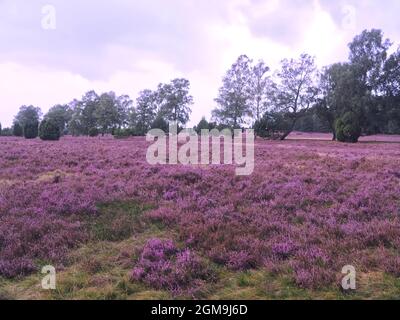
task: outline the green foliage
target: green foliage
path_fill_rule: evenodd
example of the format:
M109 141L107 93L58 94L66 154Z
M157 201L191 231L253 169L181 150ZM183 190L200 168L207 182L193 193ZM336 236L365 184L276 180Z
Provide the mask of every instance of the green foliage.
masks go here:
M13 130L10 128L3 128L1 132L1 136L13 136Z
M216 124L212 122L209 122L203 117L200 122L199 122L197 126L194 127L194 130L198 133L196 134L201 134L201 130L212 130L216 128L217 128Z
M61 131L56 120L52 119L45 119L40 123L39 130L39 138L43 140L56 141L60 139Z
M95 127L91 128L90 127L88 134L91 137L97 137L99 134L99 130Z
M26 123L23 129L23 133L25 138L28 139L34 139L38 137L38 129L39 123L37 122L29 122L27 123Z
M189 120L191 112L191 107L190 107L193 103L193 97L189 94L190 88L190 82L186 79L181 78L172 80L170 84L161 84L158 86L157 97L157 101L159 105L159 111L161 116L167 121L176 123L178 125L184 126Z
M136 102L136 107L135 112L132 116L133 123L134 121L135 132L137 135L142 136L146 135L150 128L156 117L157 105L157 93L150 90L145 90L140 92Z
M59 129L61 135L65 134L63 133L68 133L68 129L67 126L68 124L71 120L73 115L73 111L70 105L54 105L48 112L44 117L44 118L52 121L52 123L55 123Z
M114 130L114 135L113 133L114 138L119 139L127 138L133 135L132 132L132 130L128 128L118 128Z
M255 134L260 137L265 138L276 140L281 138L283 133L287 131L291 127L290 120L286 119L284 114L280 113L266 113L261 119L255 122L254 126Z
M338 141L342 142L353 143L357 143L359 138L361 135L361 129L358 118L356 114L351 112L347 112L343 117L339 118L336 122L336 133Z
M14 122L17 122L24 128L26 124L30 123L32 124L39 123L41 114L42 114L40 108L32 106L21 106L21 107L18 113L15 117Z
M151 129L158 129L162 130L166 133L169 132L169 125L167 121L163 118L160 116L158 116L152 124L151 127Z
M13 135L17 137L22 137L23 135L23 129L19 122L14 122L13 127Z
M232 128L239 128L245 122L245 118L252 114L252 100L251 85L252 75L251 68L252 60L245 55L241 55L228 71L223 79L223 84L219 91L218 97L214 101L219 105L212 113L214 119L220 123L223 123Z

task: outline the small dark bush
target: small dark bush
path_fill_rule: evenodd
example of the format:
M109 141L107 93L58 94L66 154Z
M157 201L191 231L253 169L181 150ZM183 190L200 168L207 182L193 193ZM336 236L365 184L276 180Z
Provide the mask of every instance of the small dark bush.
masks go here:
M61 135L60 130L56 122L50 119L44 119L41 123L39 127L39 135L40 139L44 140L55 141L59 140Z
M23 135L23 129L21 125L17 122L16 121L13 125L13 135L18 137L22 137Z
M151 129L160 129L167 133L168 131L169 133L169 126L166 120L165 120L161 117L157 117L153 123L152 122Z
M131 130L127 128L123 129L121 128L117 128L119 129L115 129L113 134L114 138L119 139L127 138L133 135Z
M97 128L93 127L94 128L89 129L89 132L88 133L90 137L97 137L99 134L99 130Z
M23 132L26 139L34 139L38 137L38 129L39 123L37 122L29 122L25 124Z
M336 122L336 128L337 140L341 142L353 143L357 143L359 138L361 135L361 129L357 115L351 112L347 112L343 117L339 118Z

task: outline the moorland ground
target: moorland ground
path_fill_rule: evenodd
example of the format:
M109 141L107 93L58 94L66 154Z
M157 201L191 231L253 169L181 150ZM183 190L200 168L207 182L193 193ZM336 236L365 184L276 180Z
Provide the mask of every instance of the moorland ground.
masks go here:
M64 137L58 143L0 137L0 297L11 299L161 299L184 298L245 299L280 299L325 298L329 299L400 298L400 139L396 137L373 139L357 144L343 144L329 141L329 137L320 135L317 141L315 135L293 134L290 141L278 142L256 140L254 174L243 177L235 176L233 166L151 166L146 161L147 144L144 138L115 139L111 138L80 138ZM53 264L57 271L57 288L53 291L41 290L41 266ZM351 264L357 269L357 290L350 292L341 291L342 268Z

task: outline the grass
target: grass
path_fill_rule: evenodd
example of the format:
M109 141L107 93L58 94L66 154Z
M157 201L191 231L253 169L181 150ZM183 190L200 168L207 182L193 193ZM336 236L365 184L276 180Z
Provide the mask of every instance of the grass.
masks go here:
M166 300L174 298L166 291L159 291L153 290L140 283L131 281L130 274L139 250L150 238L178 238L175 230L158 224L149 224L141 215L152 206L128 202L116 202L116 203L100 205L100 215L87 219L89 234L89 241L80 248L72 252L64 268L57 270L57 289L53 291L42 290L40 285L43 275L39 273L21 279L7 280L0 278L0 299L97 299L101 300L118 299L131 299L148 300L155 299ZM220 266L213 265L218 275L218 281L206 285L196 297L200 299L266 300L281 299L331 299L340 300L363 299L400 299L400 280L380 272L357 274L357 290L346 294L337 287L327 288L319 290L306 290L298 287L294 284L289 270L276 275L264 270L256 270L244 272L232 272ZM188 299L193 298L184 296L177 298Z

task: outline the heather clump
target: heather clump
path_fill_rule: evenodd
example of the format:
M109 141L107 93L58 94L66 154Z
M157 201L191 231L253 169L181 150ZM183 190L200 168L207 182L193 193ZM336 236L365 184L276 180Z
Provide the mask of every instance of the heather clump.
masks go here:
M140 281L156 289L166 289L176 294L196 290L207 280L212 280L213 275L209 269L191 249L179 249L172 240L151 239L146 244L142 250L135 267L132 272L132 280Z

